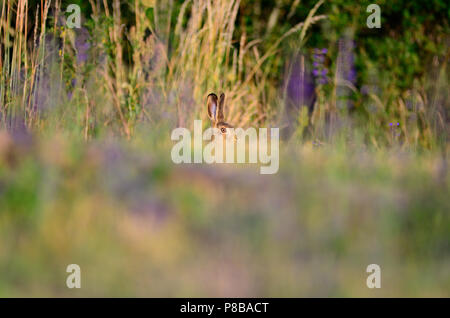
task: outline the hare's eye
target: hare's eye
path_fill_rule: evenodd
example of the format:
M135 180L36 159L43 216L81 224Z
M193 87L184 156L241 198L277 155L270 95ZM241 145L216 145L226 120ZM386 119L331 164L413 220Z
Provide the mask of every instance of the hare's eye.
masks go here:
M221 130L221 131L223 134L226 133L226 128L222 127Z

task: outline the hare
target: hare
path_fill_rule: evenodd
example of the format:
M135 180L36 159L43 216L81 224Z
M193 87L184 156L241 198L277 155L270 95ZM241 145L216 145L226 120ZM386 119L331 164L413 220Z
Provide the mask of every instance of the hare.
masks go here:
M258 157L262 163L270 163L270 166L260 168L262 174L272 174L278 172L279 160L278 156L279 154L278 140L279 136L278 128L270 128L270 136L267 135L267 128L259 128L259 132L263 134L261 139L257 131L254 127L250 127L244 130L240 127L236 128L225 121L224 110L225 98L225 94L221 93L219 100L216 94L210 93L207 97L207 113L213 128L218 129L223 138L215 135L211 138L218 142L214 147L207 150L214 149L214 159L207 162L234 163L246 163L246 157L248 157L248 163L257 163ZM222 149L220 149L220 142L225 141L222 145ZM270 144L270 156L269 153L269 142Z
M232 133L229 128L235 128L225 121L224 114L224 110L225 94L223 93L221 94L219 100L216 94L210 93L207 98L207 112L212 124L212 128L218 128L224 137L231 137Z

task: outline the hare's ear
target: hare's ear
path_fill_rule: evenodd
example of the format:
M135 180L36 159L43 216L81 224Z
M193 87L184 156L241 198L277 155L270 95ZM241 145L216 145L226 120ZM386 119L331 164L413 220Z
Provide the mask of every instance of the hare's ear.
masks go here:
M212 93L208 95L207 100L207 107L208 117L212 120L210 121L216 122L218 109L218 99L216 94Z
M225 94L223 93L220 95L218 107L217 121L219 122L223 122L224 120L224 110Z

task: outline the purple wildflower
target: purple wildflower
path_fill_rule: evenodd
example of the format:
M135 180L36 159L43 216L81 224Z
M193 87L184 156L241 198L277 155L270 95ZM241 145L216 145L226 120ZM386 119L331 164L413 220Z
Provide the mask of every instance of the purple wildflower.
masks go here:
M286 79L286 103L285 107L286 113L287 128L282 132L283 138L289 138L292 134L295 128L301 107L307 107L309 111L312 111L316 99L314 78L310 66L311 64L307 62L306 56L302 54L298 54L290 64L290 70Z
M398 130L400 124L398 123L400 122L392 123L393 122L389 123L391 133L393 137L399 137L401 133L402 132Z
M77 32L77 36L75 42L75 47L77 54L77 63L81 64L82 63L86 62L88 58L88 52L91 46L89 42L89 37L90 37L89 33L86 28L82 28Z
M324 56L320 54L314 54L313 56L314 60L318 62L320 64L324 62Z
M71 100L73 96L73 92L77 83L77 79L75 78L74 77L71 81L70 85L70 89L68 93L67 94L68 99Z
M301 61L297 60L292 66L290 76L288 80L287 89L287 93L289 100L290 100L299 106L310 106L310 103L313 98L314 94L314 83L309 71L305 67Z
M324 64L325 59L324 54L325 54L329 51L325 48L321 49L315 48L317 49L314 49L315 54L313 56L314 60L313 64L314 68L313 70L313 74L316 78L318 84L323 85L327 83L327 78L326 76L328 72L328 70Z
M356 72L354 58L355 60L354 49L355 45L353 40L352 40L347 37L345 37L339 40L338 72L339 71L338 75L343 79L351 83L351 84L355 84L357 75Z
M337 75L338 83L340 83L337 88L337 94L339 99L338 104L338 108L346 108L348 109L353 107L353 103L350 99L351 91L348 84L355 85L356 83L357 75L355 67L355 60L354 50L355 44L353 40L353 36L351 33L347 33L344 37L339 40L339 53L337 61Z
M323 77L321 77L320 79L319 77L318 83L322 85L328 84L327 83L327 79Z

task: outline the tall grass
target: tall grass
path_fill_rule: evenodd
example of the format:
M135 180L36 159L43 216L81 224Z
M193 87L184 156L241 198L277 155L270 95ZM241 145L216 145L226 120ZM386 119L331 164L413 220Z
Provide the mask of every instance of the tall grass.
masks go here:
M150 20L145 13L146 6L136 1L133 7L136 19L135 25L126 30L122 24L120 2L114 0L110 6L105 2L92 3L94 24L89 31L91 35L83 40L92 44L88 61L77 63L77 42L80 32L65 25L60 1L53 4L54 24L49 23L48 14L52 1L44 1L40 16L38 8L28 8L28 1L3 2L2 19L2 81L1 89L3 126L19 111L26 119L27 126L34 127L44 118L38 108L38 95L42 93L41 81L52 79L52 87L62 88L65 93L72 90L81 95L76 98L78 108L84 108L82 119L70 118L77 120L86 139L93 133L90 128L92 121L108 126L119 122L122 134L130 137L137 121L152 120L151 105L163 102L175 118L178 125L185 125L192 116L203 116L202 105L207 92L219 90L227 91L230 120L241 125L264 122L266 115L261 101L268 87L267 76L262 69L263 63L273 56L281 41L277 41L268 52L260 52L257 46L259 39L249 41L244 33L237 42L233 35L240 1L186 1L178 14L174 28L171 20L173 5L161 4L153 7L154 19ZM87 78L91 78L96 92L102 91L107 104L112 105L106 117L98 118L105 103L99 103L100 96L93 96L81 82L87 82ZM36 12L33 38L29 35L27 18L31 12ZM55 60L45 53L49 46L57 47L59 54ZM47 25L53 26L54 37L51 42L45 40ZM68 76L77 79L77 86L67 88ZM286 36L302 29L302 22L286 34ZM60 70L58 76L49 76L52 67ZM316 22L324 16L309 19L307 23ZM51 102L64 104L64 96L58 95L61 100ZM150 30L151 36L145 35ZM16 23L10 21L15 17ZM56 67L49 63L57 63Z
M294 56L280 55L283 43L297 43L296 51L308 52L306 36L311 25L326 19L326 15L316 15L324 1L318 1L304 22L300 22L278 39L271 43L244 33L236 39L236 19L240 4L239 0L212 1L208 0L185 1L178 7L172 2L133 1L127 4L129 10L133 11L135 20L132 25L123 25L121 15L124 5L117 1L91 1L92 19L84 22L82 29L69 29L65 23L67 15L60 1L44 1L36 7L30 7L28 0L15 1L3 1L0 31L2 41L0 48L1 85L0 90L2 127L11 126L13 121L24 120L28 128L72 128L74 133L90 139L104 130L131 138L137 125L143 123L153 125L163 120L179 126L191 125L193 118L206 118L204 110L205 96L212 91L224 91L227 95L228 120L238 126L280 125L279 119L283 116L285 95L282 77L271 74L272 65L283 62L288 66ZM417 87L402 95L387 91L371 90L368 95L340 76L340 67L338 58L330 70L334 79L326 89L316 88L317 99L314 109L297 135L332 143L329 134L330 126L357 128L369 144L375 147L398 144L410 148L433 148L447 143L448 130L445 114L448 79L446 62L437 68L427 90ZM341 87L348 87L356 98L356 114L351 115L335 106L341 98L336 93ZM393 138L387 124L394 122L401 122L399 138ZM304 121L298 111L294 119ZM330 129L346 134L345 129ZM427 93L431 90L435 92L434 98Z

